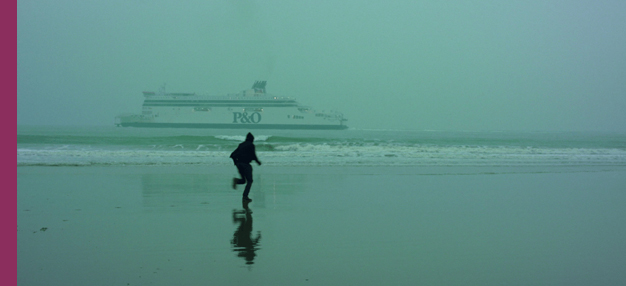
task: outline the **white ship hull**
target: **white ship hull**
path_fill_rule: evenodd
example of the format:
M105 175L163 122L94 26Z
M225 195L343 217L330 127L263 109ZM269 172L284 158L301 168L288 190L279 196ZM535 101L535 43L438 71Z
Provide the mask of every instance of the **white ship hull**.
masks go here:
M239 129L346 129L345 120L342 114L337 112L319 112L308 107L300 106L294 99L286 97L276 97L265 94L265 82L256 82L252 89L238 94L221 97L179 93L161 93L144 92L145 99L143 105L142 115L123 115L116 117L115 125L125 127L185 128L216 128Z

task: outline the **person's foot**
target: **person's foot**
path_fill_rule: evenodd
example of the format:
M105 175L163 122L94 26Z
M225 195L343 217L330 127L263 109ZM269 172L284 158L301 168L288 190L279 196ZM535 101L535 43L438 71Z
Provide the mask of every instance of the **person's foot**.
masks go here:
M236 189L237 183L237 179L235 178L233 178L232 181L232 187L235 191Z
M245 197L241 200L244 202L250 202L253 200L249 199L251 198Z

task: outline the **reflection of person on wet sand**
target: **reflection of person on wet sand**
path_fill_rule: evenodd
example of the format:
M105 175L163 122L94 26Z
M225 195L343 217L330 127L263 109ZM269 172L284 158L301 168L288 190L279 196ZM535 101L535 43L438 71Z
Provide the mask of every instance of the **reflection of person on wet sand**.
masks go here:
M233 251L238 252L237 256L246 259L246 264L251 265L254 263L253 261L256 255L255 251L259 249L258 247L261 236L259 231L256 238L252 238L252 218L251 211L248 207L248 203L243 201L243 206L244 210L233 210L233 223L240 223L231 240Z

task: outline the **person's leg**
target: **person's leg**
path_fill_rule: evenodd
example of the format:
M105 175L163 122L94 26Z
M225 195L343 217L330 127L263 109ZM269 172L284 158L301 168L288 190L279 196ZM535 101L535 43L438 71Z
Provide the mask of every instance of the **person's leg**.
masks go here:
M246 164L237 164L236 166L240 175L241 178L237 179L238 178L234 178L235 183L238 184L245 184L246 182Z
M252 167L252 166L248 164L244 167L246 168L242 168L242 176L247 183L244 190L243 194L243 198L248 198L249 193L253 182Z

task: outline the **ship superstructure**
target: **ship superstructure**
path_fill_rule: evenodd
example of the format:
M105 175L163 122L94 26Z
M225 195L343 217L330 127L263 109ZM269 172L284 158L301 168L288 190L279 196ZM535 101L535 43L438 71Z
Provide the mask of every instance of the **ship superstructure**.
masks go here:
M309 107L300 105L294 98L273 96L266 93L266 81L256 81L251 88L236 94L230 94L226 96L216 96L198 95L194 93L167 93L163 87L159 92L143 92L144 98L141 114L120 115L115 118L115 125L125 127L195 128L261 129L346 129L347 127L342 113L334 111L317 111Z

